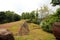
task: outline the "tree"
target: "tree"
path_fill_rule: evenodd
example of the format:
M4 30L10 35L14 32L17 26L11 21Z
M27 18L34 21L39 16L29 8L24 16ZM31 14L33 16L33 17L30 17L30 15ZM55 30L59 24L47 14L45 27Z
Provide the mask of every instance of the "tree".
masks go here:
M6 12L2 11L0 13L0 23L5 23L10 22L17 21L21 19L20 15L17 14L13 12L9 11L4 11Z
M27 19L25 17L25 13L23 12L21 16L21 19Z
M38 9L36 9L35 14L35 18L38 18Z
M4 12L6 13L7 18L8 22L14 21L14 14L16 13L9 11Z
M30 19L30 15L29 12L26 12L25 14L25 18L28 19Z
M49 16L42 22L41 23L43 30L48 32L52 32L52 24L55 22L60 22L60 8L58 8L54 14ZM60 0L52 0L52 2L50 2L54 5L52 6L60 5Z
M60 5L60 0L52 0L51 3L53 6Z
M6 19L6 17L5 12L1 11L3 12L0 12L0 23L4 23Z
M60 9L59 7L53 15L50 15L45 19L41 22L41 25L43 30L48 32L52 32L52 24L55 22L60 22Z
M30 14L30 18L33 19L35 18L35 11L32 11Z
M6 11L6 14L8 22L10 22L17 21L21 19L20 15L19 15L15 13L10 11Z
M14 18L13 19L14 21L18 21L21 20L21 16L17 14L14 14Z
M42 20L43 19L47 16L49 15L49 11L50 11L48 7L49 6L43 5L45 6L41 7L42 8L38 10L39 13L38 18Z

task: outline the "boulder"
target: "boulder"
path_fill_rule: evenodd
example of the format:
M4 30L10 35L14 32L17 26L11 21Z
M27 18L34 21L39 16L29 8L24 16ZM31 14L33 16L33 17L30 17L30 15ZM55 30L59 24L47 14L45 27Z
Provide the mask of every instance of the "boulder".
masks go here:
M60 40L60 22L55 22L53 25L53 26L52 30L54 35L56 38L56 40Z
M12 32L8 31L10 30L4 29L0 29L0 40L14 40L14 38Z
M19 35L22 35L20 36L24 35L28 35L29 33L29 27L26 21L21 25L21 26L19 30Z

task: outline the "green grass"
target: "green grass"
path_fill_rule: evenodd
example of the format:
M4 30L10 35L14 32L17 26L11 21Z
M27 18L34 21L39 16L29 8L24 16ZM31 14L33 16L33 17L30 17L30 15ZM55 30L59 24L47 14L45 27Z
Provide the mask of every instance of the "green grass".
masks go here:
M55 39L54 35L46 32L42 30L40 26L32 23L28 23L30 31L29 35L20 36L13 36L15 37L15 40L55 40ZM14 24L12 26L7 28L8 29L12 32L13 32L14 35L17 33L18 33L19 30L24 21L24 20L20 21L11 23Z

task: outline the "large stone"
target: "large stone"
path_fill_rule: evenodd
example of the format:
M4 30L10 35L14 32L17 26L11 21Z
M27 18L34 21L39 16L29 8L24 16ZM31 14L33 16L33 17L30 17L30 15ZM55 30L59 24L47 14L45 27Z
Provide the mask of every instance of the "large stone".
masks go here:
M60 22L55 22L53 25L53 26L52 30L54 35L56 38L56 40L60 40Z
M24 35L28 35L29 33L29 27L26 21L22 24L22 25L19 30L19 35L22 35L20 36Z
M0 40L14 40L14 38L12 32L8 31L10 30L4 29L0 29Z

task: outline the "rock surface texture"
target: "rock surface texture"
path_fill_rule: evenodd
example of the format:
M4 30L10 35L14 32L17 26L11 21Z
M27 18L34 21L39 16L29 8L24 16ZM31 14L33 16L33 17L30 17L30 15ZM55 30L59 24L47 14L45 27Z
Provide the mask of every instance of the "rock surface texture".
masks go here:
M0 40L14 40L14 38L12 32L8 31L10 30L4 29L0 29Z
M19 34L20 36L24 35L28 35L29 33L29 28L27 22L24 22L19 30Z
M52 30L54 35L56 38L56 40L60 40L60 22L55 22L53 25L53 26Z

